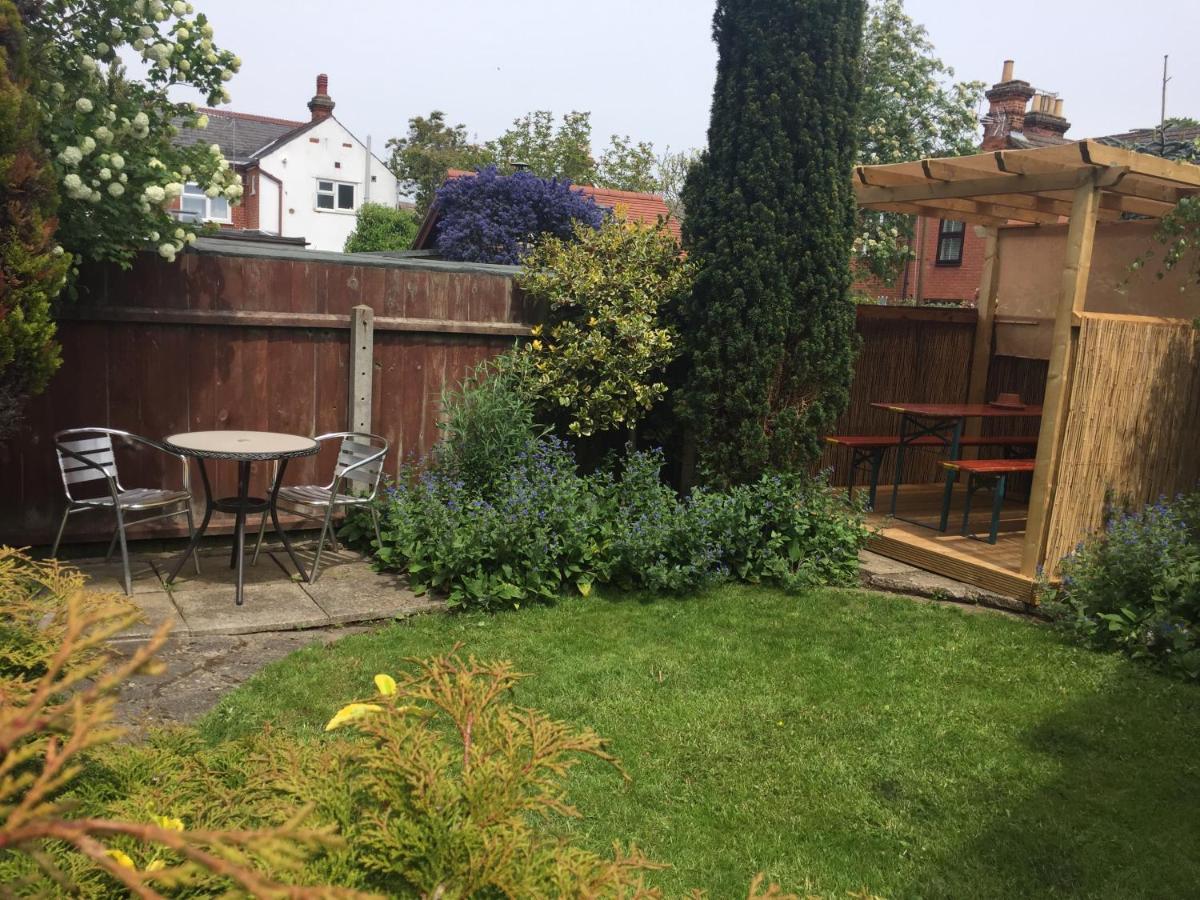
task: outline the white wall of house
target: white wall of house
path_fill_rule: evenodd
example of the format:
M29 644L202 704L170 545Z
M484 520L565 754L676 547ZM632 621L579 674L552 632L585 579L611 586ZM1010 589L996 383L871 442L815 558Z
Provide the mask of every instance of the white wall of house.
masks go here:
M268 177L261 175L261 170L256 179L257 201L259 205L259 230L271 234L279 234L281 209L280 196L280 185Z
M334 118L330 117L261 157L259 161L261 168L279 178L283 182L282 221L277 229L272 227L279 202L265 193L260 198L260 222L264 231L277 231L286 237L305 237L311 250L341 251L355 224L355 211L367 200L394 207L397 203L397 180L380 160L367 152L366 146ZM333 209L321 208L318 193L327 205L332 198ZM262 178L259 184L266 189L270 180ZM351 208L344 208L352 190ZM319 187L331 187L332 191L318 191Z

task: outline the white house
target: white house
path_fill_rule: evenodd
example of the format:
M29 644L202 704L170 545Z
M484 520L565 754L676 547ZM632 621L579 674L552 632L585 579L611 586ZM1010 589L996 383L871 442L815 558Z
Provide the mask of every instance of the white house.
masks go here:
M334 103L328 93L328 76L318 75L315 94L309 102L310 120L298 121L207 108L208 128L181 127L176 140L180 144L216 143L242 177L244 191L241 205L231 208L223 198L207 198L196 185L188 185L177 206L179 216L217 223L224 229L291 238L303 238L311 249L340 252L355 224L355 212L366 201L396 207L398 199L397 180L384 163L333 116Z

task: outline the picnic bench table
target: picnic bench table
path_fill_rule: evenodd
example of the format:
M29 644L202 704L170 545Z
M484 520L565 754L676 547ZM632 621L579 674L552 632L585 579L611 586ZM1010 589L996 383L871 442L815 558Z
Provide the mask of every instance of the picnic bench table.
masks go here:
M963 431L966 420L971 418L992 419L1023 417L1029 418L1040 417L1043 409L1040 405L1001 405L990 403L939 403L873 402L871 407L900 414L899 440L890 512L893 517L924 527L931 527L924 523L897 516L897 501L906 448L919 445L922 439L933 438L946 448L949 460L960 460L963 443ZM946 473L941 515L937 530L944 532L948 526L950 502L958 472L949 468Z

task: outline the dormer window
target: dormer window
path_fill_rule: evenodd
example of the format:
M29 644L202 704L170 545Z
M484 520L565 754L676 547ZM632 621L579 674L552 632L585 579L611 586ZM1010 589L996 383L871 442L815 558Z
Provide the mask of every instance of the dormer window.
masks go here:
M355 184L317 179L316 208L321 210L351 212L355 210Z
M202 187L197 183L187 182L184 187L180 202L179 218L195 222L214 222L227 224L231 222L231 212L229 202L224 196L208 197Z

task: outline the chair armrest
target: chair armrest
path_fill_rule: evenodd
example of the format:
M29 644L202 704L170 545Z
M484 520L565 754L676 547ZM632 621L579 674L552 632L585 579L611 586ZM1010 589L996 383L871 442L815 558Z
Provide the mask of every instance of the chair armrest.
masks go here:
M180 460L182 472L182 487L185 492L191 495L189 458L184 454L179 453L170 449L162 442L131 433L125 432L116 432L119 436L134 443L140 444Z
M369 456L343 469L341 476L336 480L340 481L345 480L347 473L373 463L386 456L388 449L387 447L381 449ZM383 473L382 463L380 469L372 486L368 499L373 498L377 492L379 482Z

